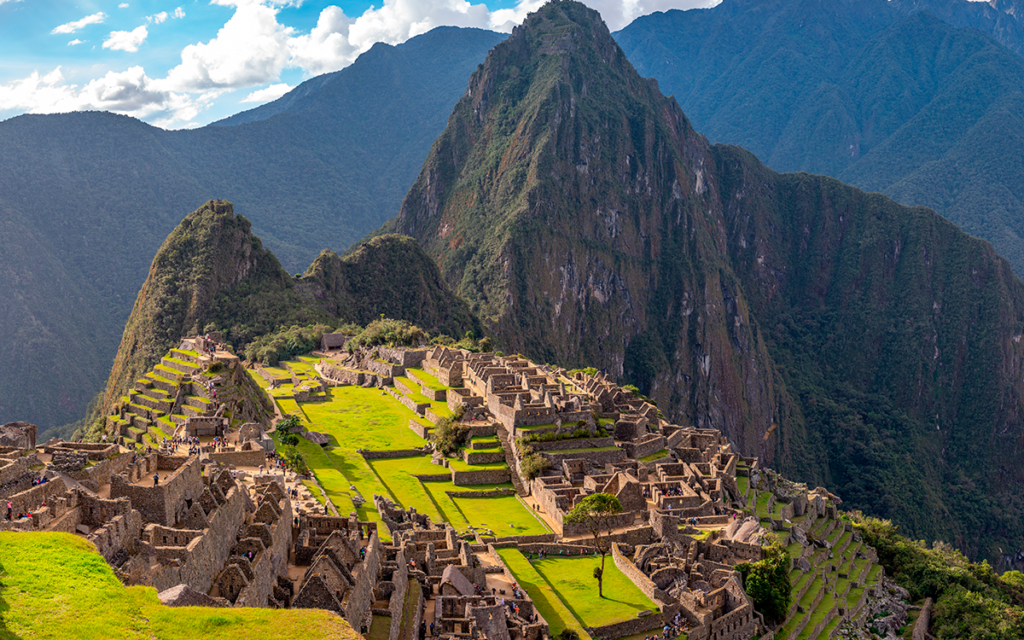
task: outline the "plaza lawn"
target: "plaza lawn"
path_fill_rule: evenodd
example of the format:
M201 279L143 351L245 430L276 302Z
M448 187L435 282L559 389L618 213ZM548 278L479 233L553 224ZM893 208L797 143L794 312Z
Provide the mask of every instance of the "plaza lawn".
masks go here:
M553 557L533 562L534 569L553 587L560 598L584 626L597 627L633 619L641 611L648 610L655 611L658 607L648 598L615 566L610 556L605 560L604 598L598 598L597 580L593 577L594 568L601 566L601 558L597 556L579 558Z
M487 497L457 497L450 498L459 510L473 526L490 528L496 536L512 536L535 535L551 533L550 529L537 517L515 496Z
M565 628L575 630L582 640L589 640L589 636L571 612L559 598L551 586L535 569L522 553L515 548L497 549L501 558L515 577L519 585L525 589L530 596L537 610L548 624L551 637L557 638Z
M0 610L3 614L0 637L26 639L45 638L86 640L111 638L176 640L209 637L244 640L256 637L274 639L321 637L356 640L359 636L340 618L326 611L311 609L278 610L257 608L166 607L159 602L156 590L149 587L124 587L92 544L76 536L63 533L20 533L2 532L0 536Z
M414 475L431 475L444 474L447 470L442 467L431 464L429 455L412 458L393 458L372 460L368 463L386 487L394 500L405 507L416 507L418 512L428 514L434 522L448 522L461 531L470 525L492 529L496 536L527 535L550 533L549 529L539 520L514 496L483 497L473 498L448 496L446 492L473 491L484 491L499 488L512 488L512 484L457 486L450 481L434 481L422 482Z

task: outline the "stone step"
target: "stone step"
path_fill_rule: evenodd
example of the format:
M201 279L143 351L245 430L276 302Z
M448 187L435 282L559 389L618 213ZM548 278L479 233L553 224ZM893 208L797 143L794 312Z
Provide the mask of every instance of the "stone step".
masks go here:
M187 416L180 414L173 414L169 416L171 420L178 425L182 425L185 423Z
M176 369L167 366L163 364L157 364L154 368L154 372L160 377L177 384L183 379L184 373Z
M166 367L184 374L190 374L197 370L197 366L189 362L172 357L164 356L161 360L161 364Z
M191 405L183 404L180 408L185 416L190 417L201 417L205 416L209 413L209 409L203 409L197 408Z
M205 398L198 396L191 395L185 397L183 406L190 406L205 411L209 409L211 404L210 401Z
M130 399L132 404L144 406L164 414L168 413L171 409L173 405L173 401L166 399L157 399L134 392L131 392Z

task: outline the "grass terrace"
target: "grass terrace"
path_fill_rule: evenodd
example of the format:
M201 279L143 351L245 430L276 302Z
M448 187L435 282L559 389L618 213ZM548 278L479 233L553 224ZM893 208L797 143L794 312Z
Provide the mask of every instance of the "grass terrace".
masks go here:
M533 562L534 569L553 587L557 594L579 621L586 621L587 626L601 626L633 619L640 611L657 609L657 605L648 598L615 566L610 557L605 561L604 598L598 598L597 584L592 571L601 565L601 557L594 556L581 558L553 557Z
M414 381L421 385L433 390L438 391L446 390L450 388L444 385L435 377L419 368L407 368L406 371L408 375L414 379Z
M515 577L517 581L529 594L537 610L547 623L552 637L558 637L564 629L571 629L577 632L582 640L589 640L590 636L585 631L583 627L543 576L539 574L529 560L515 548L506 548L497 550L503 561Z
M669 456L668 450L662 450L641 458L640 457L640 462L644 462L647 463L656 461Z
M63 533L20 533L2 532L0 536L0 609L3 613L0 637L25 639L46 638L105 639L109 638L132 639L190 640L199 637L246 640L256 637L272 639L303 639L311 637L326 637L355 640L360 637L345 621L329 612L313 609L216 608L194 607L171 608L160 604L155 589L148 587L124 587L92 544L74 535Z

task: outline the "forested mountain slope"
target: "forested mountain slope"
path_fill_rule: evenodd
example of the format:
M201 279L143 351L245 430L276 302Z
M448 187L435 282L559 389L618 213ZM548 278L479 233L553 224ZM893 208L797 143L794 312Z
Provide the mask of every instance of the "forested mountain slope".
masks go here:
M1024 59L978 31L953 27L926 13L905 13L885 0L727 0L713 9L659 13L640 18L615 36L641 75L656 77L663 92L674 95L697 128L714 141L742 145L777 170L825 173L870 191L880 191L908 205L928 205L971 234L989 240L1020 274L1024 273L1024 141Z
M711 145L696 132L677 104L636 73L595 12L576 2L546 4L491 53L454 110L390 228L415 237L438 262L445 279L472 305L505 350L570 365L595 364L640 386L671 419L721 429L742 449L802 480L832 486L849 506L898 521L915 537L952 540L970 552L991 558L1019 544L1024 522L1020 490L1024 472L1014 461L1024 442L1021 401L1024 347L1024 286L989 244L971 237L928 209L906 207L822 176L775 173L742 148Z
M164 131L127 117L99 112L22 116L0 123L0 233L6 249L0 253L0 351L8 375L0 376L0 423L22 418L48 428L82 418L88 402L103 386L125 322L154 253L184 214L213 197L231 199L291 273L303 270L324 248L342 251L394 214L472 70L504 35L473 29L439 28L396 47L378 44L345 70L310 80L275 102L196 131Z

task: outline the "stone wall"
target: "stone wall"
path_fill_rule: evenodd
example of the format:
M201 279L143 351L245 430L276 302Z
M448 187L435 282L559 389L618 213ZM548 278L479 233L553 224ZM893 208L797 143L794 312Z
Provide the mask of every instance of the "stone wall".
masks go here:
M265 450L261 449L246 451L232 451L217 453L211 453L207 456L213 462L225 465L232 465L238 467L258 467L266 462Z
M912 634L913 640L925 640L929 637L928 634L933 603L930 597L926 599L919 616L915 623Z
M117 515L101 527L92 532L87 538L95 545L102 556L109 562L113 562L116 557L124 556L135 551L142 529L143 524L141 516L137 510L131 509L126 515Z
M259 553L253 566L255 576L241 593L236 601L235 606L266 607L279 575L287 575L287 565L291 540L292 509L290 500L286 497L276 502L281 512L275 522L262 522L271 529L272 544ZM273 499L269 491L265 500Z
M626 459L626 454L624 450L617 448L613 450L603 451L587 451L578 453L573 451L565 453L553 453L544 451L540 452L542 456L549 459L553 465L559 465L563 460L583 458L586 459L588 463L600 466L602 465L618 463Z
M510 482L511 478L509 469L490 469L475 471L459 471L451 470L451 476L452 482L457 485L498 484Z
M142 515L144 520L169 526L176 524L179 515L183 514L185 500L198 500L203 488L198 457L192 456L165 479L161 479L159 486L141 486L128 481L125 475L116 475L111 478L110 497L128 497L132 504ZM171 466L175 462L170 457L157 455L157 465Z
M531 448L537 452L556 450L568 450L575 449L607 447L615 446L615 440L611 437L595 437L593 438L570 438L561 440L545 441L533 441L528 443Z
M369 615L370 609L374 601L373 590L376 584L382 562L382 545L375 531L367 546L367 550L363 561L352 569L352 573L355 583L346 596L346 608L344 617L354 629L360 629L365 620Z
M404 611L405 598L409 585L409 566L403 550L400 548L396 560L396 568L392 577L392 582L394 586L389 603L389 611L391 615L389 640L399 640Z
M618 543L613 542L611 548L611 555L616 567L639 589L656 604L661 607L672 600L668 593L658 588L654 582L621 553Z
M612 528L628 527L634 524L636 517L636 512L623 512L609 518L610 526ZM562 536L569 537L584 535L590 535L590 531L586 524L568 524L562 523Z
M186 584L197 591L207 593L212 586L213 578L217 576L228 559L235 544L235 533L244 521L246 512L247 496L242 495L241 489L232 486L225 496L225 501L208 515L209 526L204 530L204 535L193 539L185 546L184 559L180 566L161 566L143 579L136 583L148 584L155 587L159 592L180 584Z
M505 461L505 455L504 451L494 452L477 452L467 449L464 452L464 461L468 464L483 464L501 462Z
M100 486L111 483L111 477L125 471L133 463L133 455L125 453L99 461L92 466L86 468L81 471L70 474L73 478L91 489L97 490Z
M65 483L60 477L56 477L48 482L38 485L9 497L14 514L34 512L44 503L50 504L55 496L64 494L67 490Z

